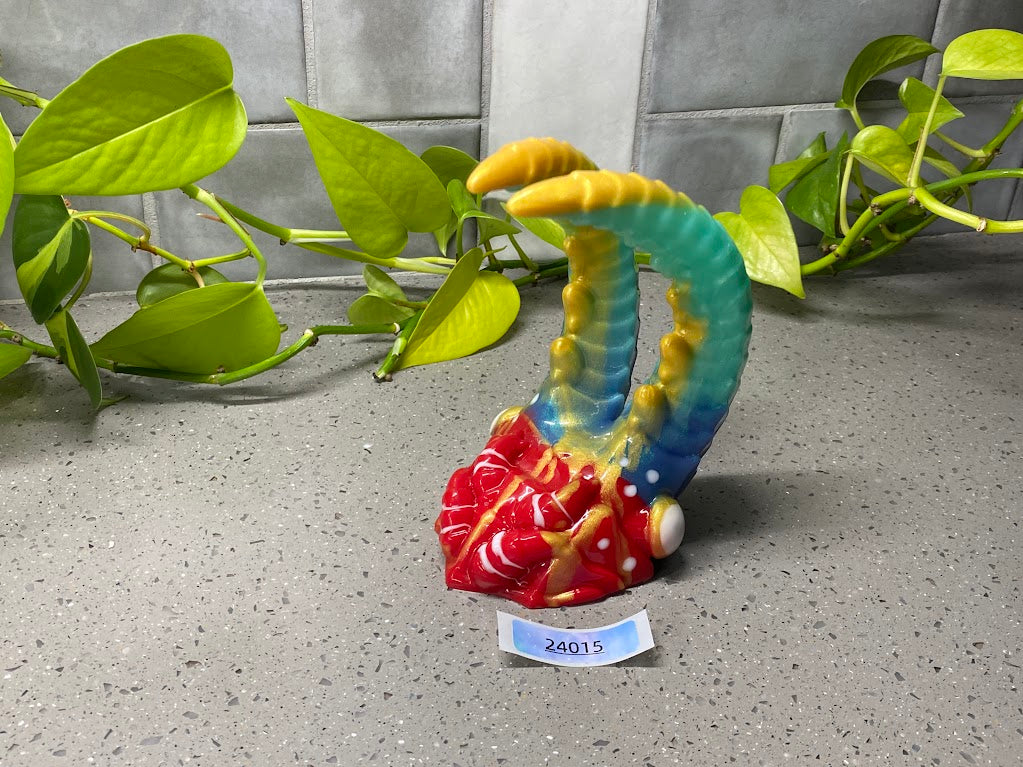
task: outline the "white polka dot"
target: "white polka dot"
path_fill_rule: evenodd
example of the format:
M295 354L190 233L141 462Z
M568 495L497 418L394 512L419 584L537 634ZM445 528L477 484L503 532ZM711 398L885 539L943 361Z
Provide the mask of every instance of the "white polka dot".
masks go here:
M623 492L625 496L630 498L636 496L638 491L637 486L630 484L625 486Z
M627 467L629 465L629 461L627 457L623 457L618 460L619 465L623 468Z
M657 483L660 478L659 471L652 469L646 471L646 479L648 483L653 484Z
M607 538L601 538L597 543L597 548L602 551L607 549L610 545L610 540Z
M636 558L631 557L627 557L622 563L621 567L623 571L628 572L632 572L635 568L637 564Z

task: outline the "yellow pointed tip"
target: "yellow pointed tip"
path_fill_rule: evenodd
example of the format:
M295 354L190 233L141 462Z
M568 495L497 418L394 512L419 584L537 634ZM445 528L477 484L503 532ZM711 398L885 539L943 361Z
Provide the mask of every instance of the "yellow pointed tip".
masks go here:
M515 168L505 163L490 161L494 158L489 158L476 166L466 181L466 187L471 194L483 194L511 186L515 186L520 183Z
M572 178L577 174L571 174L535 183L513 195L506 204L506 208L514 217L547 217L572 214L582 209L577 178Z

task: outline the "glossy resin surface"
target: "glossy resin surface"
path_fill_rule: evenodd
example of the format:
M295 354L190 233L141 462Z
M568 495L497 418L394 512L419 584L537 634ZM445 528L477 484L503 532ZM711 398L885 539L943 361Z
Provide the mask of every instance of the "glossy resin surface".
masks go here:
M684 515L676 498L694 474L728 410L746 360L751 328L751 293L741 257L725 230L701 207L659 181L597 169L578 149L552 139L530 139L506 146L478 166L468 183L475 194L503 187L524 187L507 202L513 216L552 216L565 227L570 279L563 292L565 316L562 332L550 345L550 373L529 405L508 410L495 420L490 441L472 465L455 471L448 484L436 528L446 560L446 578L450 587L500 594L531 608L590 602L651 578L653 559L674 553L684 536ZM666 296L672 329L660 339L660 355L652 375L629 396L638 332L637 250L650 253L650 266L670 280Z

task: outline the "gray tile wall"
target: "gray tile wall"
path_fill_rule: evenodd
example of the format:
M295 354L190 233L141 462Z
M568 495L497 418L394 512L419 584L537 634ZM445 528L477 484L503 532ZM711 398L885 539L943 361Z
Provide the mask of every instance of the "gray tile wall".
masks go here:
M556 134L572 141L607 167L631 167L663 179L713 210L736 209L742 189L749 183L765 183L769 164L794 156L821 129L834 140L850 124L833 106L849 62L864 43L884 34L913 33L942 46L960 33L993 25L1023 31L1023 2L1016 0L766 0L756 3L734 0L449 0L415 3L399 0L227 0L217 3L112 0L84 5L70 0L8 0L0 41L4 78L52 96L97 59L119 47L150 36L188 31L215 36L229 48L251 123L248 140L233 163L202 183L207 187L276 222L293 226L333 228L337 225L285 96L290 96L353 119L368 121L418 150L442 142L475 154L527 134ZM220 226L192 215L199 209L177 192L106 202L109 207L144 216L158 231L161 244L184 255L207 256L238 249ZM979 140L1023 93L1023 83L957 81L948 89L975 119L949 125L948 133L964 141ZM97 232L95 290L133 289L152 261ZM266 239L273 279L355 272L359 266L277 245ZM1023 217L1023 189L1007 181L978 193L976 205L991 216ZM17 296L7 231L0 240L0 299ZM934 82L936 60L891 73L891 87L871 90L867 97L890 97L894 84L909 73ZM16 135L25 129L33 112L5 101L0 107ZM1001 165L1023 163L1023 138L1016 137L999 160ZM434 247L428 237L413 237L410 252L421 255ZM239 278L250 273L243 264L224 267ZM75 201L77 207L96 206L100 200ZM871 112L886 116L884 103Z

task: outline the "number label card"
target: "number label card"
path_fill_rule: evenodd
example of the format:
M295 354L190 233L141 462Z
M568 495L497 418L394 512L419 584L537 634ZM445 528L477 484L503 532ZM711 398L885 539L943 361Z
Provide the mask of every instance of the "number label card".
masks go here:
M614 624L598 628L569 630L554 628L526 620L498 611L498 627L499 649L548 664L566 666L594 666L609 665L634 656L654 647L647 612L644 610L631 617Z

